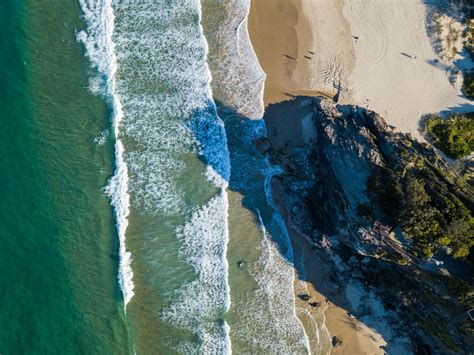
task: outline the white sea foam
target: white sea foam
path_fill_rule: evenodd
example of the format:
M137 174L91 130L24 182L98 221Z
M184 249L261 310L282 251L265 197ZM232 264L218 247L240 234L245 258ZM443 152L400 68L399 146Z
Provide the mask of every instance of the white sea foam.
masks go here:
M274 201L273 196L273 190L271 184L273 177L279 175L283 173L283 171L281 167L277 165L275 166L271 165L268 158L266 158L265 162L267 166L265 170L265 175L264 186L266 198L268 203L277 211L278 211L278 207Z
M230 162L224 125L218 116L209 85L206 89L208 109L200 109L188 126L194 132L198 145L198 152L205 158L208 165L205 175L219 189L219 193L215 196L205 205L195 210L185 224L177 229L177 236L181 242L180 255L185 261L191 264L198 275L198 279L181 287L172 298L172 304L162 312L164 318L171 322L187 329L198 335L201 341L198 353L231 353L230 329L222 317L230 309L230 292L228 282L228 263L226 259L228 239L228 199L226 190L230 176ZM199 24L201 43L207 57L207 44L202 33L202 28ZM211 75L206 63L203 63L208 82L210 82ZM199 17L201 17L200 9L198 5Z
M215 92L216 98L225 105L233 108L241 115L254 119L262 118L264 110L263 99L263 88L266 75L261 68L251 43L248 31L248 16L250 9L250 0L238 0L234 1L220 2L218 6L222 7L220 13L223 17L213 18L214 13L208 15L207 25L213 34L209 59L218 91ZM210 9L214 11L216 6L215 1L201 0L204 4L211 3Z
M221 156L226 151L224 142L220 142L221 134L213 135L209 131L217 132L224 129L216 116L210 88L210 73L206 64L207 46L198 22L200 5L198 0L163 1L140 1L125 0L117 3L115 10L119 20L114 37L119 65L118 88L128 117L124 122L124 133L127 137L127 151L125 157L130 170L130 180L129 187L133 197L132 204L149 212L169 215L186 213L185 193L177 181L179 176L187 174L186 157L200 152L204 154L209 165L227 180L229 167L221 166L229 161ZM219 154L207 154L210 149ZM205 127L211 121L213 126Z
M256 245L259 255L256 262L249 260L248 271L256 286L252 293L242 294L237 291L233 302L232 313L239 316L231 325L231 335L238 340L238 352L277 353L307 353L309 348L308 341L305 331L296 313L294 288L295 272L293 264L293 252L286 226L273 200L271 179L282 172L280 167L271 165L256 149L254 142L267 134L264 121L243 119L231 112L224 116L227 112L223 112L228 134L232 168L231 188L240 192L245 198L245 205L255 208L262 234ZM245 235L235 237L246 239Z
M120 261L119 266L119 283L123 294L125 307L134 295L133 272L131 268L131 253L126 250L125 235L128 224L129 206L130 206L128 190L128 170L123 158L124 148L119 136L123 113L121 101L116 89L116 73L117 67L114 44L112 40L114 29L114 14L110 0L79 0L88 29L77 34L77 39L84 44L88 58L93 66L102 78L100 81L96 75L91 83L101 82L101 86L92 83L91 87L97 89L105 96L112 111L115 140L115 161L116 167L114 176L110 180L106 190L114 209L120 245L119 250Z
M170 291L170 306L162 311L163 318L172 326L183 327L200 337L200 345L188 342L180 342L176 350L193 349L203 352L231 352L228 327L222 317L231 304L227 280L227 269L226 252L228 236L227 221L227 198L226 189L230 175L230 166L224 127L216 112L210 87L211 76L206 63L207 45L200 26L200 4L198 0L180 0L176 1L158 0L123 0L114 2L115 25L113 37L117 62L115 96L120 97L125 117L120 134L126 148L123 156L129 170L129 180L130 202L135 210L157 215L164 220L169 217L170 222L177 215L186 219L185 225L176 228L176 234L181 245L179 253L182 260L192 265L196 273L196 280L182 285L178 290ZM217 187L218 193L208 201L190 201L186 194L190 193L183 180L196 179L196 184L207 184L206 180L199 181L200 174L195 169L196 154L201 154L208 166L204 175ZM90 47L91 56L99 52L103 43ZM90 87L98 87L95 82ZM100 70L102 62L97 65Z
M105 130L100 131L98 135L93 139L94 144L98 145L100 146L105 144L106 143L109 136L109 132L106 128Z
M202 342L199 353L231 353L228 325L222 319L223 314L230 308L229 288L227 282L227 265L225 253L228 239L227 216L228 201L226 192L223 188L220 193L211 199L209 203L195 211L185 225L178 228L177 234L181 244L180 254L184 260L192 265L198 276L198 279L185 285L173 293L172 302L163 312L164 319L192 331L199 336Z
M291 276L291 290L290 295L293 314L293 318L297 321L296 329L300 329L303 343L308 352L311 353L310 342L306 331L297 315L294 286L295 280L294 254L286 224L273 198L273 189L271 184L273 177L282 174L284 170L279 166L272 166L267 157L266 162L267 168L265 171L265 177L264 186L266 198L269 205L273 207L274 211L272 216L272 220L277 226L276 230L279 231L278 238L280 249L280 253L291 263L288 272Z
M273 214L272 219L267 223L268 229L264 225L259 211L257 211L263 236L259 247L261 254L257 261L249 267L249 271L257 283L257 288L254 293L237 305L239 314L240 326L233 330L233 335L251 347L246 351L254 351L258 348L258 352L284 354L288 353L301 354L309 352L309 343L303 328L296 314L293 285L294 277L294 269L287 255L282 254L280 248L289 247L281 240L276 244L271 235L285 235L285 229L282 229L277 220L277 211Z

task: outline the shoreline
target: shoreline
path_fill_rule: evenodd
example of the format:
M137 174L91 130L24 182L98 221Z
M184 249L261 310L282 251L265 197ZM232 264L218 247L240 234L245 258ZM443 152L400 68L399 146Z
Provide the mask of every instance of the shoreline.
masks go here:
M308 2L304 0L265 0L261 1L252 1L249 16L249 31L253 46L261 66L267 76L265 84L264 100L265 106L290 99L295 96L313 96L322 95L332 98L337 95L338 90L334 88L334 82L342 80L342 66L351 70L353 66L354 59L352 43L345 35L348 25L342 15L343 0L327 2ZM313 23L318 23L323 33L334 33L331 37L327 38L314 30ZM334 51L330 49L330 44L334 41L342 42L344 48ZM334 15L331 23L325 21L324 16L327 11ZM342 29L333 32L333 27ZM325 11L320 10L321 5Z
M294 287L296 300L295 309L306 333L315 336L309 339L311 349L320 353L349 354L360 353L383 354L382 347L387 344L380 335L352 316L346 309L350 309L350 305L343 292L331 297L338 305L328 301L324 295L331 291L324 285L324 281L332 272L329 261L322 251L315 252L315 247L291 225L288 214L282 201L284 193L275 177L272 181L272 190L275 203L283 217L290 237L294 255L295 269ZM297 7L303 4L304 0L293 1L289 2L278 0L280 12L273 5L273 1L251 1L249 17L249 31L253 47L261 67L266 75L264 94L265 114L269 105L290 100L297 96L325 96L332 99L339 93L331 86L336 77L341 83L343 79L340 66L332 67L319 83L312 78L303 80L309 71L319 69L334 58L334 54L327 50L326 57L316 63L295 61L281 55L275 61L275 51L281 51L303 55L304 48L300 43L316 41L310 30L311 24L307 16L299 17ZM283 129L291 138L303 141L307 137L293 137L296 135L303 135L304 127L295 130L296 125L287 119ZM328 3L329 8L338 16L338 20L342 27L347 29L348 25L342 16L343 0L338 0L337 3ZM344 64L351 72L355 61L353 48L349 46L345 54ZM280 25L287 33L281 38L272 37L270 41L265 41L263 36L278 32ZM310 296L310 301L304 302L298 296L304 289ZM343 343L335 348L332 344L334 335ZM318 15L317 3L313 4L311 13ZM315 302L322 306L315 308L309 304ZM267 20L273 16L281 21ZM343 37L345 31L341 31L336 35ZM301 265L297 265L297 260L302 260ZM265 18L258 16L265 13ZM269 132L271 128L266 121ZM316 45L310 45L312 49Z
M283 218L290 237L294 255L295 281L294 286L297 310L308 334L314 334L310 319L305 314L309 314L318 325L319 336L326 337L325 341L317 342L322 346L329 345L327 350L339 354L368 353L374 354L383 353L382 348L388 344L381 335L351 315L355 313L352 308L345 289L345 280L338 277L348 270L339 264L340 259L328 249L310 242L309 237L302 234L294 225L290 217L294 199L286 193L277 176L272 181L272 192L275 204L278 208ZM295 101L290 101L270 106L266 113L265 122L270 133L268 147L279 152L285 151L282 161L276 162L288 169L291 164L291 147L300 147L305 142L314 138L315 132L310 131L307 118L311 116L312 111L311 98ZM335 347L331 344L342 339L342 343ZM305 301L301 296L305 294L309 296ZM289 111L294 119L288 120Z
M336 292L326 285L325 281L334 273L333 266L324 251L313 243L308 238L293 227L291 220L284 203L284 190L276 177L272 182L273 198L283 217L290 237L294 253L296 281L304 282L307 292L310 297L305 306L313 316L317 316L320 311L323 319L321 330L328 332L329 347L325 350L334 354L384 354L383 347L388 345L382 336L350 314L351 305L342 289ZM335 348L331 343L334 336L341 340L342 344ZM297 298L302 290L295 286L296 297L299 301L298 306L302 307L303 302ZM315 302L321 305L314 309L309 303ZM308 334L308 324L303 323ZM319 307L324 307L322 313ZM327 295L331 297L330 302ZM301 264L295 261L300 260Z

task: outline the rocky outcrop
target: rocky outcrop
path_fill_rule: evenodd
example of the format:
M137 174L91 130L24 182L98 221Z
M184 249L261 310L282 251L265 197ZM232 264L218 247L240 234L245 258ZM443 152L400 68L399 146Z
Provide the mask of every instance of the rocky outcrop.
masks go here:
M354 241L364 242L358 230L368 225L368 221L374 222L376 218L381 218L385 216L376 210L367 187L367 181L375 169L384 167L394 171L401 169L409 169L420 158L436 172L449 170L441 158L431 147L412 139L410 135L397 132L377 113L359 107L347 105L337 105L334 101L324 98L296 98L292 106L287 107L288 117L298 121L298 111L303 104L311 105L311 117L315 133L311 141L287 141L283 149L274 149L271 134L266 142L259 142L260 149L269 154L275 162L284 168L284 172L279 178L284 191L288 213L297 229L317 241L321 235L338 233ZM458 191L461 199L464 192ZM465 198L468 204L471 198ZM385 222L391 223L389 218ZM371 237L365 233L366 238Z
M346 266L335 266L335 276L325 281L327 290L334 284L334 293L340 293L339 287L354 282L364 286L368 294L378 295L388 311L394 314L394 327L412 329L410 336L413 343L427 341L442 353L452 353L468 348L472 338L459 330L464 326L463 309L465 305L458 301L456 291L445 286L447 282L424 269L426 263L416 248L407 247L389 236L396 225L403 226L398 215L388 213L379 201L392 198L387 177L393 177L400 188L410 191L411 177L419 180L425 188L428 200L451 201L463 213L472 213L473 188L460 181L433 148L397 131L375 112L349 105L337 105L334 101L324 98L305 98L283 103L283 113L275 114L281 121L269 117L267 124L271 133L268 138L257 143L260 151L283 168L283 173L277 177L274 186L280 196L280 205L291 225L329 255L328 262L333 263L335 259ZM313 134L287 135L289 119L295 132L309 127L301 123L310 116ZM371 190L371 179L378 178L379 186L378 196ZM423 319L437 319L441 325L435 330ZM429 211L436 207L440 214L445 213L434 202ZM404 202L405 195L395 203ZM405 206L394 206L401 209Z
M275 160L286 169L280 178L287 199L292 202L288 212L294 222L302 232L311 233L311 238L317 238L317 235L340 233L342 229L347 230L352 228L357 219L357 210L359 205L367 203L366 185L367 179L371 172L371 166L383 163L383 155L380 149L389 150L390 146L383 139L381 132L389 132L393 131L377 114L349 106L338 106L331 100L323 98L312 98L311 102L312 120L316 134L310 143L292 142L286 149L276 150L268 147L268 143L262 144ZM293 119L297 119L290 111L289 116Z

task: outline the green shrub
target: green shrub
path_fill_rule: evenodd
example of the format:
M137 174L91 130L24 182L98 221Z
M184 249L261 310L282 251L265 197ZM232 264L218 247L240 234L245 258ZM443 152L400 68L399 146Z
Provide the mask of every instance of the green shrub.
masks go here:
M374 194L383 212L391 216L398 216L401 206L401 202L403 198L402 185L401 187L400 179L394 172L388 169L377 168L369 178L367 182L368 191Z
M368 221L372 221L374 218L374 212L370 205L371 204L365 203L367 204L360 204L357 206L357 210L358 216Z
M396 221L405 234L410 238L415 254L426 257L431 257L440 247L449 246L453 251L453 256L458 257L468 256L470 251L474 246L474 220L470 211L457 196L452 193L446 181L434 173L427 167L415 167L409 170L402 176L397 175L387 168L376 168L368 180L367 186L370 193L382 210L386 214Z
M467 98L474 99L474 71L472 71L464 74L463 91Z
M474 118L463 115L453 115L446 120L436 116L429 117L425 122L425 126L434 145L441 149L444 153L453 158L460 158L469 155L474 149Z

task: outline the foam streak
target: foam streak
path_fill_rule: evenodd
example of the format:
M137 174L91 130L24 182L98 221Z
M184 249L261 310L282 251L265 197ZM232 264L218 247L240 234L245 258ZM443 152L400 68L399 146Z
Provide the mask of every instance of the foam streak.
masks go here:
M125 243L130 205L130 198L128 192L128 169L123 157L124 153L124 148L120 138L120 127L123 116L122 104L116 89L116 80L115 75L117 68L117 63L114 44L112 38L114 31L114 13L110 0L79 0L88 29L77 34L77 39L84 44L88 58L101 77L94 78L91 85L91 89L96 90L95 94L102 94L106 99L108 104L112 111L114 136L115 140L115 161L116 167L114 175L105 190L110 199L114 210L119 241L119 282L123 295L125 308L134 295L133 272L131 268L131 253L127 251Z

